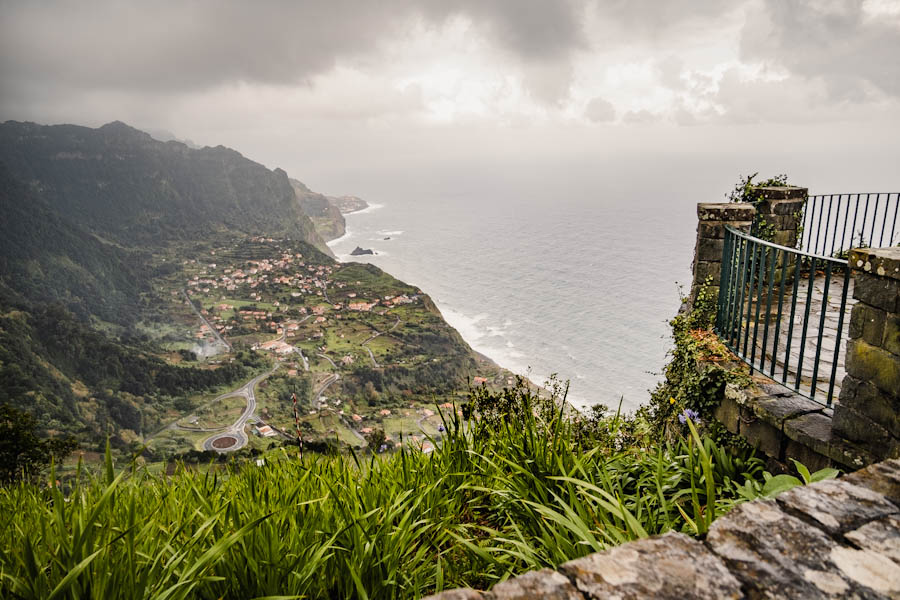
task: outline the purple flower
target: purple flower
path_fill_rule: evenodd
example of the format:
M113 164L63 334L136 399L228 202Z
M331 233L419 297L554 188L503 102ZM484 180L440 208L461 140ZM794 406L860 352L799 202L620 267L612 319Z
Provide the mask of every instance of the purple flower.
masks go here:
M386 444L382 444L379 448L377 452L382 453L386 451L387 450L387 446Z
M446 430L445 429L443 425L438 425L437 430L442 433Z
M691 409L685 409L678 417L679 423L685 424L689 418L693 423L699 424L700 422L699 414L695 411Z

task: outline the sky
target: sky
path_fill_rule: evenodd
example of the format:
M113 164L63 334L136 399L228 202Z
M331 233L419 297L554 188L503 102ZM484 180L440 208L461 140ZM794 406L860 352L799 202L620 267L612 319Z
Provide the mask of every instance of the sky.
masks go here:
M0 0L0 119L97 126L115 119L205 145L225 144L272 168L279 167L326 193L386 194L399 182L424 189L460 185L460 174L481 170L486 177L531 177L536 185L628 157L643 157L649 163L717 160L716 186L732 181L738 168L794 169L801 177L834 186L896 185L900 126L900 0L744 0L416 0L239 1L207 0L141 2Z

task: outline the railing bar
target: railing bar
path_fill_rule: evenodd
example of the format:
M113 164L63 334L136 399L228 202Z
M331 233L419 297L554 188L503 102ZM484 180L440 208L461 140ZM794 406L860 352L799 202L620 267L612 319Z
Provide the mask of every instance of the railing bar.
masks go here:
M749 274L749 288L747 296L747 308L746 323L747 323L744 334L743 353L746 357L747 353L747 346L749 341L750 323L753 302L754 274L756 267L756 256L758 244L754 243L752 245L752 251L751 264Z
M829 198L828 216L827 216L825 229L823 233L824 235L822 250L822 255L826 254L825 249L827 246L827 239L830 228L831 215L833 202L833 193ZM828 253L829 255L833 255L833 251Z
M728 255L729 245L730 239L727 230L724 231L723 246L720 279L716 309L717 307L715 325L716 330L721 330L723 319L723 311L724 299L727 298L727 285L726 285L730 263L730 259Z
M869 247L877 247L874 240L874 236L875 224L877 220L877 214L879 206L880 200L880 194L876 194L875 205L873 212L873 219L872 224L870 230L870 240Z
M807 290L806 303L802 328L796 380L795 381L795 390L799 390L803 367L803 360L805 352L806 339L808 327L809 314L811 306L811 301L815 276L816 258L812 257L810 267L809 281Z
M808 251L812 238L812 234L814 230L812 224L815 218L816 206L816 202L818 198L814 196L811 199L812 210L809 212L805 211L805 221L809 221L804 226L804 235L805 239L803 244L801 244L801 248ZM808 201L807 207L811 204Z
M839 248L839 252L841 252L845 249L844 245L846 233L847 226L849 218L850 195L848 193L844 221L843 226L841 232L841 243Z
M787 384L787 379L789 367L791 346L793 335L794 323L796 311L796 305L799 286L800 273L802 258L798 255L796 259L792 291L791 308L785 353L784 368L782 379L782 384Z
M841 298L840 311L838 319L837 333L829 386L828 393L826 400L826 406L831 406L835 384L836 374L840 352L841 339L843 334L843 328L844 314L851 275L849 267L844 269L844 282L842 287Z
M870 193L867 193L864 211L863 220L861 224L860 233L860 240L859 245L863 247L867 246L864 240L864 230L866 223L870 197Z
M733 319L734 307L737 291L736 285L738 274L739 253L742 246L743 240L735 236L729 231L726 230L726 236L730 237L732 250L730 274L728 283L729 287L728 302L726 308L725 322L723 328L727 328L726 343L730 343L731 336L733 329Z
M853 247L854 243L855 229L860 201L861 194L856 194L856 201L854 211L853 222L851 226L851 235L850 246Z
M759 246L781 249L801 254L810 257L814 257L821 261L831 261L836 263L843 264L847 261L835 258L810 252L801 252L796 249L781 245L765 240L757 238L747 233L738 230L732 229L738 236L753 241L753 243Z
M751 360L750 358L751 373L753 372L754 366L759 325L760 312L763 296L763 289L768 249L760 247L760 259L758 267L757 282L757 299L754 318L753 338L751 350Z
M774 373L777 355L777 345L780 338L781 321L782 317L785 286L787 275L788 265L790 261L790 254L782 250L783 257L782 266L782 275L779 288L778 307L774 337L772 358L770 372L770 376L774 378Z
M824 212L824 197L823 195L819 214L819 218L817 227L817 231L816 244L814 248L814 253L818 254L818 245L820 240L822 229L821 227L822 223L822 215Z
M891 234L890 240L888 245L893 247L894 241L894 236L898 218L898 212L900 212L900 193L898 193L895 202L895 213L894 220L892 225Z
M889 193L885 199L884 215L881 234L879 240L879 247L885 247L884 238L886 230L888 211L889 213ZM892 245L889 242L888 246Z
M816 346L816 350L813 365L812 381L810 399L814 399L816 391L818 372L820 363L821 349L824 332L825 321L828 310L828 295L830 284L832 269L831 262L826 265L825 281L822 298L818 332Z
M739 238L742 243L742 264L740 274L740 284L737 290L739 295L739 299L734 312L735 325L732 337L732 341L735 351L740 347L740 334L742 322L743 303L748 259L748 253L750 246L750 241L743 238Z
M809 243L806 248L806 252L816 252L816 246L814 245L819 243L819 230L816 226L816 213L821 213L822 198L820 196L816 196L816 200L813 204L813 215L809 222L809 228L810 232L815 232L816 236L814 243L812 234L809 237Z
M773 255L769 270L767 297L764 328L762 346L762 350L760 360L760 372L764 373L769 326L771 311L772 291L775 273L775 267L777 260L777 249L772 252ZM774 362L774 353L773 351L772 361Z

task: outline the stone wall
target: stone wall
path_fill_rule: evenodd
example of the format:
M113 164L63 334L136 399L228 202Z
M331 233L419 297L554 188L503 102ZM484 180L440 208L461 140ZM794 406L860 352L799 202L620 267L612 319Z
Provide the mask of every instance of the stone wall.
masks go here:
M764 239L789 248L795 248L801 232L800 227L802 223L802 212L807 199L808 189L800 187L787 186L783 187L767 187L755 188L764 197L756 206L756 228Z
M803 209L808 193L807 188L787 186L754 188L764 198L756 204L744 203L701 203L697 204L698 226L692 270L693 276L690 299L692 306L700 288L709 280L709 291L715 298L719 288L725 229L726 225L748 232L754 227L763 239L791 248L795 247L799 237Z
M489 593L462 588L427 597L431 600L521 600L541 598L555 600L643 599L842 598L900 598L900 459L871 466L839 480L830 480L792 489L773 500L747 501L713 522L705 541L674 532L633 542L562 564L558 569L534 571L496 585Z
M698 227L692 271L693 275L690 298L691 306L695 302L700 288L708 282L710 292L714 299L718 292L721 273L725 228L726 224L745 231L750 230L756 211L754 205L739 203L719 203L713 204L701 203L697 205Z
M900 247L875 249L855 249L850 252L849 263L854 270L854 297L859 301L852 309L846 358L847 375L843 380L839 402L834 411L834 429L841 437L868 446L879 458L900 456Z

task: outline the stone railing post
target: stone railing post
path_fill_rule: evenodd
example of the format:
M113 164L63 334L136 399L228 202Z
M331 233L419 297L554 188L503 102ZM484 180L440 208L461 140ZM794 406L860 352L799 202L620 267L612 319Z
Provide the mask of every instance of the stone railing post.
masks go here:
M699 289L708 281L713 299L717 295L720 282L725 226L729 225L742 230L749 231L756 213L755 205L747 203L699 203L697 207L698 219L697 235L692 272L693 278L689 300L692 307L695 303Z
M762 200L756 203L756 221L759 237L789 248L795 248L798 240L803 214L803 210L808 194L808 188L790 186L781 187L760 187L754 189L762 195Z
M848 261L853 270L854 296L858 301L852 309L849 327L849 341L846 352L846 375L842 382L840 398L834 412L833 431L841 437L861 445L877 457L900 457L900 247L851 250Z

